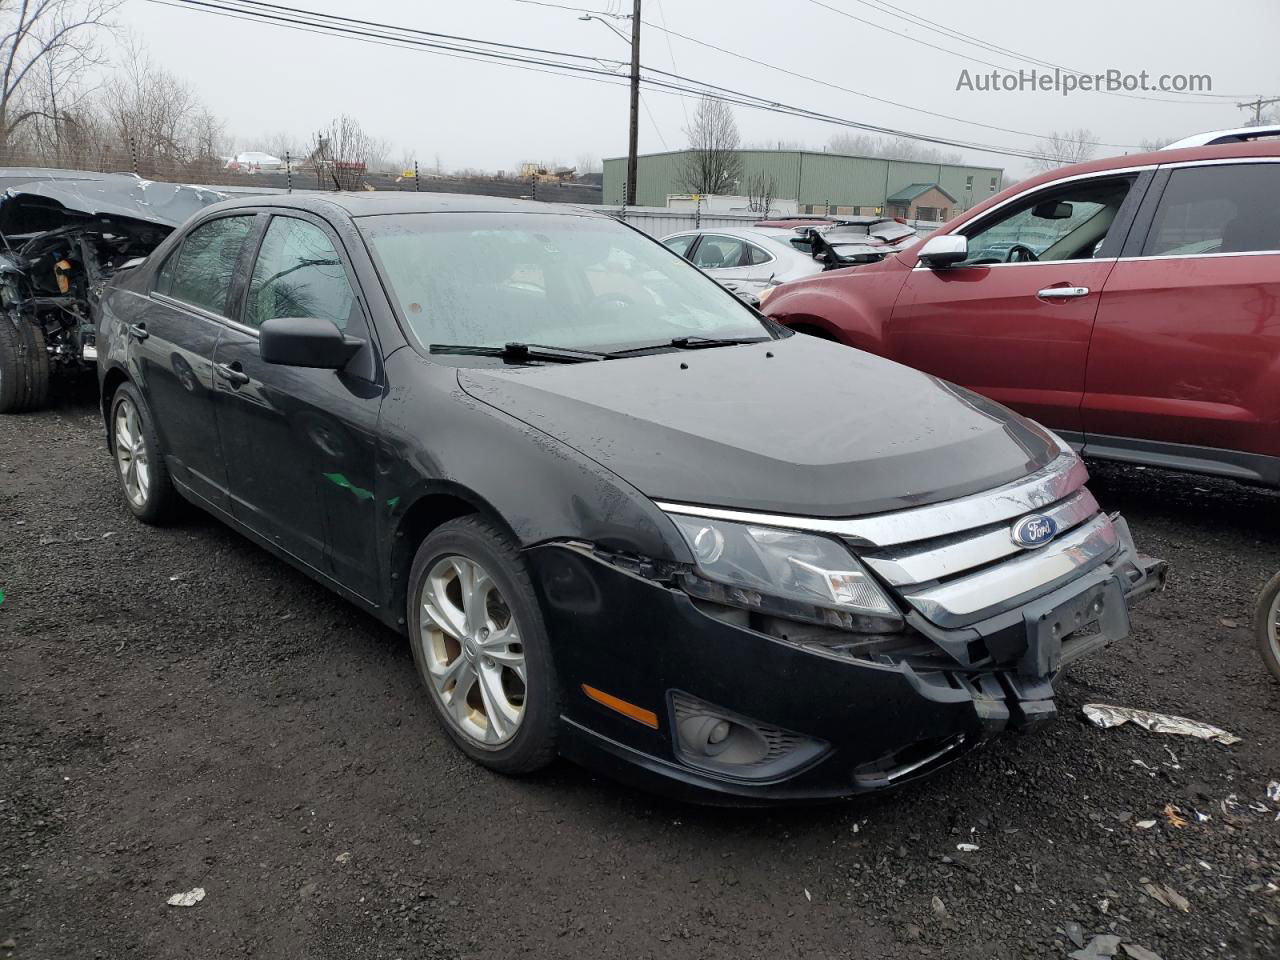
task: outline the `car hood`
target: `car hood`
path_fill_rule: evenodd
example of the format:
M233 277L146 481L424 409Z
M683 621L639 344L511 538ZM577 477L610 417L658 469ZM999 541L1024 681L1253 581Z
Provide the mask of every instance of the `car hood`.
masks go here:
M857 350L795 334L774 342L554 366L471 367L459 369L459 385L471 396L525 422L590 457L653 499L765 512L830 517L855 516L945 500L992 488L1038 470L1061 452L1054 438L1040 427L986 399L934 377Z

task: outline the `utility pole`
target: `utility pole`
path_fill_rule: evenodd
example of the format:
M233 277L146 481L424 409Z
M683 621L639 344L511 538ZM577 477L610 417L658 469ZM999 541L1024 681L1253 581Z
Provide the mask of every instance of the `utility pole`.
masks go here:
M641 0L634 0L632 20L632 31L631 44L632 48L631 71L629 133L629 147L626 182L625 203L634 207L636 200L636 194L638 159L638 118L640 87L640 50Z
M1261 112L1264 106L1280 103L1280 97L1265 99L1260 96L1255 100L1236 104L1237 108L1242 109L1252 109L1254 114L1253 119L1253 125L1261 125Z

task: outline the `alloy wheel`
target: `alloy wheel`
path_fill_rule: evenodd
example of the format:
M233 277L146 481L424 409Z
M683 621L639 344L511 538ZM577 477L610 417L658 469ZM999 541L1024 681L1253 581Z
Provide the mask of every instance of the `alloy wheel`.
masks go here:
M421 621L418 639L431 680L431 690L444 709L445 716L458 732L482 748L497 749L514 738L524 717L527 680L523 641L517 622L493 578L479 563L458 554L438 559L424 579L419 598Z
M148 453L137 408L129 398L122 398L116 406L114 420L114 442L116 459L127 498L136 507L140 509L146 505L150 490L151 476Z

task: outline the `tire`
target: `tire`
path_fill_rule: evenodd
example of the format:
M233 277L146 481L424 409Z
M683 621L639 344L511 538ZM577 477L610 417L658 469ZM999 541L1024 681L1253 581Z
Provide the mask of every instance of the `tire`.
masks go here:
M0 414L15 413L22 409L27 393L26 376L22 361L21 335L17 327L5 316L0 316Z
M27 351L28 395L26 409L30 411L42 409L48 404L50 373L50 362L43 329L34 323L27 323L22 326L27 336Z
M150 410L132 383L123 383L110 400L108 424L108 443L128 508L140 520L151 525L162 525L170 521L177 511L179 497L168 472ZM127 440L131 448L126 455L124 444Z
M426 538L415 555L408 582L407 621L414 658L434 711L451 738L465 754L482 765L506 775L528 775L550 764L555 758L560 715L558 689L546 628L526 566L511 538L487 520L471 515L443 523ZM476 586L467 605L463 584L470 569L469 582Z
M1280 572L1264 586L1258 600L1254 620L1254 630L1262 659L1273 676L1280 681Z

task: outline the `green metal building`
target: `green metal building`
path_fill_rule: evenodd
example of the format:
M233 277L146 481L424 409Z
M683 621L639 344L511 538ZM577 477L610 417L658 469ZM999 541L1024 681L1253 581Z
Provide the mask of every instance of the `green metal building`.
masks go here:
M740 185L733 193L746 193L746 185L757 173L773 177L777 200L797 200L800 213L877 214L902 215L894 201L913 193L939 203L938 194L955 201L949 208L938 208L944 221L1001 190L1004 171L1000 168L913 162L819 152L782 150L743 150ZM637 205L665 207L668 195L688 195L682 176L689 150L641 155L638 159ZM603 201L607 204L623 203L626 157L605 159ZM937 187L939 191L918 190L922 187ZM904 215L917 216L913 207Z

